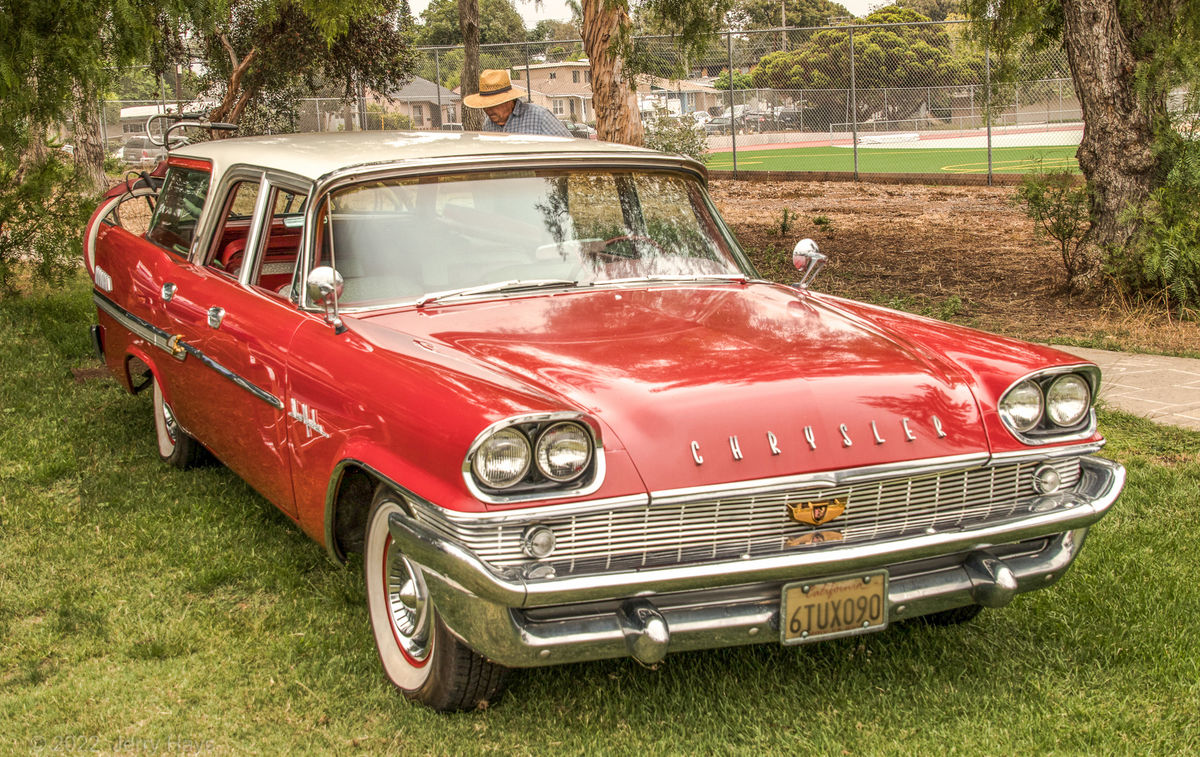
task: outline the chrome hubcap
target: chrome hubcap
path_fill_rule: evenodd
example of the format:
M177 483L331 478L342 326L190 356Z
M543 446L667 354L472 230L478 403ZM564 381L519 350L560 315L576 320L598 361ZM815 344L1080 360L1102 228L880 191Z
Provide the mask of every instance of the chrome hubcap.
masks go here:
M429 606L427 590L420 572L389 542L384 558L388 612L395 637L407 656L417 662L424 660L429 654Z
M162 408L165 430L172 444L176 443L178 431L178 425L175 419L169 404L163 401Z

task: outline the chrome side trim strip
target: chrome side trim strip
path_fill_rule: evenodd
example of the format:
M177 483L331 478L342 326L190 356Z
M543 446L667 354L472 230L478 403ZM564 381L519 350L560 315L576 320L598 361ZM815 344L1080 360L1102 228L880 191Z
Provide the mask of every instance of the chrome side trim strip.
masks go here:
M203 364L243 389L281 411L285 408L282 400L214 360L200 350L124 309L97 291L93 291L93 298L96 305L132 332L177 359L182 360L191 355Z
M218 374L280 411L284 410L284 404L282 400L219 363L208 356L198 349L180 340L176 343L191 355Z
M95 289L92 297L97 307L112 317L132 333L172 356L178 358L176 353L171 346L172 335L122 308Z

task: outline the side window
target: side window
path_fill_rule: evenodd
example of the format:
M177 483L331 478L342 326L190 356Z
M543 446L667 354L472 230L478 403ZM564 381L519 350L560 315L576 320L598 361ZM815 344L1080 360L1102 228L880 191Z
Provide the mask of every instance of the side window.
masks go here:
M232 185L224 203L221 221L213 237L213 246L211 250L208 265L236 277L241 269L250 242L248 238L260 189L260 180L245 180Z
M198 220L205 203L210 177L208 171L176 167L171 167L168 171L155 209L150 221L147 239L179 255L187 255L196 233Z
M270 294L294 300L293 283L299 258L304 209L307 197L283 187L275 187L270 199L271 217L266 226L261 253L258 258L255 271L250 280L251 285Z

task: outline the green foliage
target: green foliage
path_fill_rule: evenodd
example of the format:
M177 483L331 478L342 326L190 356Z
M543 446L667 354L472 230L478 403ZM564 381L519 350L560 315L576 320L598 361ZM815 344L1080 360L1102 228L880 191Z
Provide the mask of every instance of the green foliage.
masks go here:
M1078 275L1090 273L1095 264L1085 244L1085 236L1091 223L1089 191L1076 174L1063 170L1045 172L1038 170L1024 174L1013 201L1023 206L1026 213L1035 223L1035 232L1057 242L1066 275L1065 285L1068 292L1072 290Z
M1200 310L1200 201L1200 128L1194 122L1182 133L1174 129L1160 137L1164 162L1167 167L1166 176L1140 211L1127 214L1126 220L1139 222L1140 232L1130 250L1116 250L1109 258L1110 271L1130 290L1152 296L1161 296L1181 313Z
M752 89L755 85L753 79L750 74L735 71L731 77L728 69L723 69L719 75L713 82L713 88L721 90L726 90L730 89L732 79L732 87L736 90Z
M240 108L285 108L268 121L291 118L282 100L301 91L313 92L334 88L346 99L354 97L360 87L385 94L405 84L415 64L411 20L406 0L340 0L324 3L310 3L293 0L193 0L173 15L159 15L157 62L162 69L189 61L198 50L205 72L202 82L209 96L223 102L209 115L219 119L237 121Z
M524 41L527 33L522 18L510 0L479 0L480 44L506 43ZM457 0L433 0L420 15L421 23L416 28L417 41L419 45L432 46L461 45L463 41L459 21Z
M705 164L708 159L707 138L703 128L689 116L677 118L671 117L661 110L655 118L644 119L645 137L644 146L651 149L673 154L687 155Z
M418 76L431 81L440 83L442 87L453 90L460 86L464 56L463 48L438 51L437 61L432 55L426 54L421 56L414 72ZM514 81L518 81L524 76L524 70L520 66L514 67L509 59L488 51L481 51L479 58L481 70L488 69L510 69ZM440 82L437 81L440 68Z
M529 34L530 41L554 41L563 40L568 41L581 39L581 31L577 24L551 19L544 19L537 22L533 30Z
M79 194L81 185L64 154L47 143L55 125L69 121L78 108L94 109L100 93L111 85L113 73L108 67L125 68L142 52L150 37L150 11L145 4L110 0L6 0L0 4L0 289L11 290L18 261L37 279L57 283L78 254L80 233L90 202Z
M373 129L393 130L398 129L414 129L414 121L410 115L386 111L383 106L373 104L367 106L368 116L368 128Z
M61 283L69 272L77 268L81 252L81 233L94 205L94 198L86 196L65 152L50 149L36 162L14 171L1 164L0 167L0 214L0 295L13 295L19 272L28 271L34 280L52 285Z
M723 27L726 15L735 6L735 0L611 0L613 5L631 15L635 22L628 17L614 29L601 31L599 37L609 37L624 65L624 74L631 82L637 73L652 73L661 75L667 69L681 76L688 67L687 63L701 58L708 47L716 38L716 32ZM658 48L652 49L645 40L634 39L635 31L671 34L673 48L668 52ZM603 4L608 4L609 0L602 0Z
M823 231L829 231L832 227L832 222L830 218L824 215L818 215L812 219L813 224L815 225Z
M950 16L960 12L961 0L897 0L896 5L903 8L911 9L925 16L934 21L944 21Z
M790 211L790 209L785 207L782 212L779 227L779 233L781 236L788 233L792 224L795 220L795 214Z
M928 103L935 111L949 109L948 94L944 89L930 101L926 86L933 81L949 84L982 80L984 63L980 52L954 44L946 28L941 26L874 27L854 34L856 86L860 89L888 88L902 90L888 96L885 119L907 118ZM845 28L819 31L805 42L789 50L768 53L751 72L753 87L784 89L849 89L850 55L849 33ZM898 24L928 21L926 17L913 10L891 5L877 10L855 24ZM813 112L813 126L845 120L845 113L837 114L838 107L827 113ZM878 106L865 99L860 102L860 118L867 118Z
M787 27L810 27L827 25L831 19L848 17L852 15L844 5L828 0L786 0L785 17ZM781 26L781 3L777 0L742 0L735 11L733 20L738 27L746 29L756 29L775 28Z

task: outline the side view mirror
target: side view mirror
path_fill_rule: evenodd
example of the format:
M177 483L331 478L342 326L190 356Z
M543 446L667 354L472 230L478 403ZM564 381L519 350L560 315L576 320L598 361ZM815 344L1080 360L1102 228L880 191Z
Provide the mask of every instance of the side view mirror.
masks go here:
M338 301L344 291L344 279L335 269L329 266L318 266L310 271L306 280L306 285L308 296L312 303L325 307L326 321L335 327L336 333L340 333L346 329L338 314Z
M826 262L827 256L821 253L816 242L809 238L799 240L794 248L792 258L793 264L801 276L801 280L793 285L799 289L806 289Z

